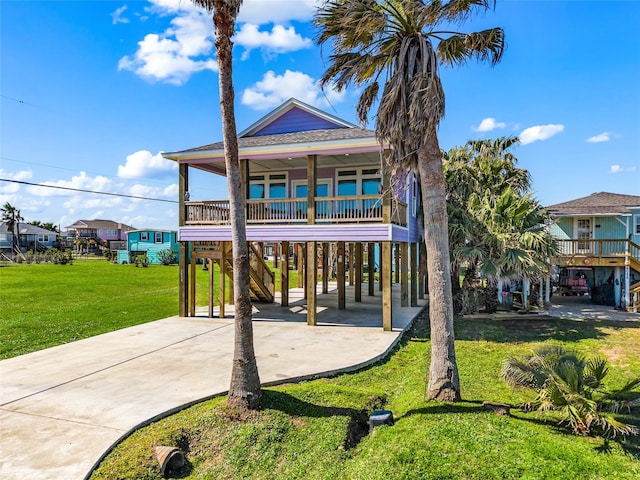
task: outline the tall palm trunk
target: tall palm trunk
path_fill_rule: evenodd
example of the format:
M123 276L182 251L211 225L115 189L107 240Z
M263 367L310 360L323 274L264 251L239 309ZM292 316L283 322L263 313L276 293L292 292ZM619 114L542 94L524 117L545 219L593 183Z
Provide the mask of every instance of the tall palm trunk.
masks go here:
M235 333L231 383L228 396L228 403L236 407L253 409L259 407L261 396L260 382L253 344L252 309L249 288L249 255L245 225L246 200L243 194L239 164L237 138L234 108L234 92L232 80L232 44L231 39L234 29L236 11L228 2L220 0L214 3L213 21L215 29L215 45L219 68L219 84L226 171L228 180L233 252L233 269L235 312Z
M428 255L427 255L431 349L429 382L427 395L431 398L448 401L457 401L461 399L459 378L455 354L454 341L452 291L448 235L448 220L446 204L446 192L442 161L435 125L429 129L427 137L418 152L418 166L421 178L424 212L425 243Z

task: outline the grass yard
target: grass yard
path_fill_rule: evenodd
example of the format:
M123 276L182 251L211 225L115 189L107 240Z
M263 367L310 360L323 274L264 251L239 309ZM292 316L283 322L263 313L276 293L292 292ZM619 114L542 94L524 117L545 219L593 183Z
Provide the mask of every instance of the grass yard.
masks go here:
M76 260L70 265L38 264L0 265L0 359L12 357L123 328L172 316L178 315L178 290L179 274L177 266L151 265L145 268L128 265L116 265L103 260ZM198 266L196 273L198 280L196 295L196 305L208 305L208 273ZM219 273L216 265L214 297L217 303ZM297 271L290 271L290 286L297 286ZM279 270L276 270L276 289L279 289Z
M537 414L527 414L514 409L508 418L483 410L482 401L518 404L531 398L524 391L513 392L500 378L500 363L511 354L521 355L544 343L563 344L588 355L605 354L611 362L610 383L619 386L625 378L640 375L640 324L627 322L582 321L547 318L533 320L516 317L512 319L456 319L456 344L464 401L454 404L424 401L425 372L429 350L429 336L426 318L421 318L388 360L358 373L264 389L263 408L240 419L226 409L222 397L192 407L135 432L108 455L91 479L160 479L159 467L152 455L153 445L175 445L187 452L188 466L180 478L233 479L359 479L363 480L416 479L640 479L640 445L637 436L604 449L602 439L569 435L554 419ZM372 410L383 406L393 411L396 422L392 427L378 427L371 435L365 435L367 418ZM640 424L640 413L636 408L625 420Z

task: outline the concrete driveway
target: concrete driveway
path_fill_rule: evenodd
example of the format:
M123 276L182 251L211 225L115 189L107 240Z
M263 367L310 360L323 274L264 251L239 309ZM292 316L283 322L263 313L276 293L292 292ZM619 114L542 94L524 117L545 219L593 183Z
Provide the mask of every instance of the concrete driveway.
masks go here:
M176 408L228 390L233 344L233 311L224 319L200 317L172 317L9 359L0 362L0 479L82 479L109 448L139 424ZM270 383L359 368L377 360L387 354L422 308L400 308L399 289L394 287L393 332L382 331L381 296L369 297L363 292L361 304L348 301L346 310L338 310L336 292L318 296L318 327L306 326L306 312L301 290L292 290L288 309L277 304L257 305L254 309L254 340L261 382ZM347 289L347 298L354 299L353 286Z
M547 313L552 316L563 318L584 318L604 320L627 321L640 321L640 313L632 313L616 309L610 306L598 305L591 303L590 298L585 296L554 296L552 299L552 306Z

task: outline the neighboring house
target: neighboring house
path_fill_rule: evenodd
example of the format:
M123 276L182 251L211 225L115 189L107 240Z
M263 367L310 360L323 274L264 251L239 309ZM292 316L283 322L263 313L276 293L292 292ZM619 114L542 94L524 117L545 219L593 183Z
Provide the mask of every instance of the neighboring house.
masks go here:
M595 302L637 310L640 291L640 196L599 192L585 197L546 207L557 221L551 227L551 232L559 240L560 254L551 263L558 266L560 274L560 287L566 293L578 293L586 286Z
M295 245L299 265L300 281L305 271L308 324L316 324L315 298L316 268L322 266L323 291L326 291L327 251L336 253L339 308L344 308L344 268L350 264L349 283L362 277L363 251L368 251L366 269L380 264L383 279L391 279L392 251L396 251L396 265L403 264L402 275L395 274L401 285L402 306L409 305L408 274L412 273L411 305L417 305L417 248L422 236L420 198L417 181L412 174L392 175L389 171L382 172L381 159L385 147L376 138L375 132L357 126L292 98L239 134L238 140L243 189L247 199L246 232L251 248L251 293L254 300L273 301L273 274L263 259L262 243L277 244L286 262L291 246ZM197 258L218 262L228 273L232 269L229 201L224 199L190 199L188 173L193 168L225 177L224 143L220 142L187 150L162 154L166 158L178 162L180 183L179 238L181 248L180 313L195 315L195 306L193 278ZM391 329L391 282L382 281L383 328ZM288 305L287 281L283 278L282 305ZM355 287L356 301L360 301L360 288ZM369 295L374 295L372 279L369 286ZM372 258L380 254L382 261Z
M30 251L44 251L50 248L58 246L57 239L57 233L43 228L20 222L17 226L20 250L23 252ZM8 253L12 251L14 232L9 232L5 221L0 224L0 250L4 253Z
M158 253L167 250L172 250L178 259L179 252L179 248L176 231L144 229L142 230L131 230L127 232L127 245L126 250L119 250L117 259L118 263L133 263L138 256L145 256L150 264L158 264L162 263Z
M83 238L88 240L92 245L89 247L104 249L104 248L115 249L118 245L112 245L112 242L127 241L127 232L135 229L125 224L116 222L109 220L95 219L93 220L78 220L73 224L65 227L68 232L68 239L74 239Z

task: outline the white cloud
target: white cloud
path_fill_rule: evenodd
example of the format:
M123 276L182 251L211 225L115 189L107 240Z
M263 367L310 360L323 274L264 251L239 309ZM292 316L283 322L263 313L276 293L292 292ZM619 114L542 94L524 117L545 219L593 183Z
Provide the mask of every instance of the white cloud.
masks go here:
M592 143L606 142L610 140L610 132L605 132L598 134L587 139L587 142Z
M496 122L494 118L490 117L482 120L478 126L479 127L472 127L474 131L481 132L488 132L498 128L505 128L507 125L503 122Z
M118 177L130 179L138 178L162 176L177 169L178 165L174 162L164 159L160 152L155 155L146 150L141 150L127 156L125 165L118 165Z
M134 196L154 198L164 198L174 200L176 200L178 196L178 184L172 184L165 187L158 187L141 184L135 184L129 188L129 194ZM136 201L142 201L140 200L132 199Z
M615 174L618 173L630 172L628 173L634 172L636 171L636 167L629 167L625 168L620 166L620 165L615 164L610 166L609 173Z
M315 13L317 6L323 2L319 0L245 0L242 5L238 18L238 23L250 23L263 25L270 23L281 23L295 20L302 21L310 21Z
M564 125L558 124L549 124L545 125L535 126L527 128L520 133L519 138L521 144L525 145L537 141L545 140L563 131L564 129Z
M274 25L271 32L259 30L259 26L254 24L245 23L235 35L234 40L236 44L244 47L246 51L243 55L243 59L247 58L250 51L257 48L261 48L265 52L269 54L278 54L312 47L313 43L311 39L304 38L296 32L293 26L286 28L281 25Z
M245 89L242 95L242 104L257 110L265 110L279 105L288 99L294 97L306 103L320 107L326 107L331 103L341 101L346 93L327 88L324 92L320 89L318 82L308 75L301 72L286 70L283 75L277 75L272 71L266 72L262 80L257 82L253 87Z
M150 81L160 81L177 85L181 85L188 81L192 74L198 72L206 70L217 71L217 62L211 57L213 53L213 29L210 16L206 11L196 8L190 1L166 0L154 0L152 10L159 15L170 15L175 16L170 22L171 26L161 34L149 33L138 44L138 49L133 56L125 56L120 59L118 66L118 70L129 70Z
M129 23L129 19L125 17L123 17L123 13L127 10L127 6L123 4L123 6L117 9L112 13L111 12L112 22L114 25L120 23Z
M32 178L33 174L31 170L21 170L14 173L10 172L0 169L0 178L3 178L7 180L11 180L22 181ZM12 182L0 182L0 194L8 195L16 193L20 190L21 186L20 184Z
M207 70L218 71L217 63L214 59L212 15L203 9L194 5L190 0L150 0L151 5L145 9L147 13L165 17L173 17L170 21L171 26L161 33L156 32L148 33L138 44L138 48L135 54L122 57L118 64L118 70L128 70L149 81L156 81L179 85L186 83L194 73ZM235 40L237 44L246 48L244 59L252 49L260 48L267 56L310 47L314 43L296 32L295 27L286 24L292 21L310 21L320 0L245 0L239 13L237 34ZM259 25L273 24L270 31L259 31ZM124 6L112 14L115 22L116 18L120 19Z
M113 183L109 178L102 176L90 177L82 170L79 175L74 176L69 180L46 181L38 182L42 185L47 185L60 187L95 191L108 192L111 190ZM55 188L50 188L42 186L29 186L26 190L31 194L39 197L60 196L65 196L74 195L73 191Z

